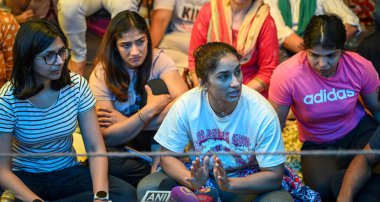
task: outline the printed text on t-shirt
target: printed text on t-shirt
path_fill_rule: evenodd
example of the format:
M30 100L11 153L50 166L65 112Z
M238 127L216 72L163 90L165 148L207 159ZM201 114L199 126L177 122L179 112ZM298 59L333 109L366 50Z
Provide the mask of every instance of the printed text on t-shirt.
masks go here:
M230 143L230 132L226 132L220 131L221 130L217 128L215 129L207 129L206 132L203 130L198 131L197 134L197 139L200 145L201 144L209 139L216 140L223 140L227 142L228 143ZM243 146L248 147L249 145L249 138L243 135L239 134L233 134L232 139L232 144L236 146Z
M343 100L354 96L355 94L356 93L352 90L344 89L337 90L334 88L332 88L331 91L327 91L326 89L320 90L319 93L306 95L303 100L305 104L309 105L312 104L316 104L328 102L332 102L340 100Z

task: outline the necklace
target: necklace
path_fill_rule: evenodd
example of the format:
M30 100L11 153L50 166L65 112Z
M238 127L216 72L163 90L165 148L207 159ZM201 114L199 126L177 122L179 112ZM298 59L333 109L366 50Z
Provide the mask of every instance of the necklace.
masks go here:
M220 112L214 108L212 103L213 103L210 99L210 97L208 97L209 101L209 105L214 113L218 116L218 117L223 118L226 116L231 115L234 110L236 106L237 105L233 106L233 108L231 109L227 109L231 107L227 107L224 103L224 106L221 108L228 108L225 110Z
M219 115L223 117L226 115L225 112L216 112L219 117Z
M214 109L210 103L210 105L211 107L214 112L218 117L222 118L232 113L233 109L231 112L224 112L226 111L219 112Z

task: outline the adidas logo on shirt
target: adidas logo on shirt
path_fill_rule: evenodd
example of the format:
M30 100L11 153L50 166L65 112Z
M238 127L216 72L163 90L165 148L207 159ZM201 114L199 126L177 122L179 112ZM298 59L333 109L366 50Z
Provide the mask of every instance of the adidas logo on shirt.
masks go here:
M315 94L306 95L303 100L305 104L309 105L312 104L316 104L328 102L331 102L339 100L343 100L347 98L352 97L355 95L355 92L352 90L345 89L337 90L334 88L333 87L329 93L326 89L320 91L319 93Z

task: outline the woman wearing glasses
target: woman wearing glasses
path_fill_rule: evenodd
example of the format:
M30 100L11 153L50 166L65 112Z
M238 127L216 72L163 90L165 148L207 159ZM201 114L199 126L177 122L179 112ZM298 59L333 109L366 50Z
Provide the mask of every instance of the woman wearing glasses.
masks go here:
M357 54L349 51L344 51L344 46L346 39L345 27L338 17L330 15L313 16L306 29L304 35L304 46L305 50L300 52L278 66L274 72L269 90L269 99L279 116L281 126L283 127L290 107L296 116L301 141L304 142L301 150L337 150L360 149L365 146L377 127L376 121L380 123L380 106L377 100L377 93L380 83L375 69L371 63ZM352 156L301 156L301 162L302 170L305 183L321 194L323 201L333 200L330 188L330 182L333 175L340 169L347 168ZM374 117L366 115L363 105L359 101L360 96L363 100L365 105Z
M5 84L0 90L0 154L14 153L18 154L63 153L75 153L72 134L78 120L87 152L98 152L102 153L106 151L97 121L94 107L95 100L85 79L79 75L69 73L67 63L70 53L65 36L57 26L49 21L35 20L22 25L16 37L14 47L14 66L10 81ZM17 198L23 201L32 201L36 199L43 201L51 200L70 201L108 201L109 197L113 201L124 201L136 199L135 189L124 181L108 175L107 168L108 161L106 157L90 157L90 169L83 166L77 161L75 156L16 156L16 157L0 157L0 193L8 189L13 190Z

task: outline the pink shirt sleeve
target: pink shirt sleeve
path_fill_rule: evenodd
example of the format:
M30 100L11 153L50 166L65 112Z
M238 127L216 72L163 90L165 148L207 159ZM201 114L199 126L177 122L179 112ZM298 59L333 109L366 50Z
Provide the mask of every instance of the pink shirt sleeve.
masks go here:
M297 76L301 76L298 74L303 71L301 66L303 66L299 62L304 60L305 55L302 52L295 55L282 63L275 69L271 78L271 83L269 87L269 99L270 99L277 104L289 106L293 103L294 81L297 81ZM308 76L303 76L306 77Z
M113 94L112 93L108 88L106 84L105 77L105 73L103 69L103 67L100 63L98 64L97 64L90 76L89 81L90 86L93 93L95 97L98 101L112 101Z
M207 43L207 37L209 25L211 17L211 7L209 3L205 3L199 12L199 13L194 23L192 30L189 48L188 54L189 62L189 68L191 71L195 69L194 59L193 54L194 50L199 46L204 44Z
M152 68L149 80L152 79L158 79L158 78L162 79L163 76L167 73L173 71L178 71L178 69L175 63L172 58L171 58L167 55L166 54L164 50L158 49L154 49L154 52L152 64Z
M275 24L273 18L269 15L268 15L261 29L258 39L257 43L258 65L258 71L255 78L259 79L269 86L271 77L275 68L279 63L279 50L277 38L277 32Z
M362 84L363 88L361 94L369 94L375 92L379 87L380 83L378 74L375 68L371 62L363 58L362 57L363 62L362 71L363 69L362 76Z

